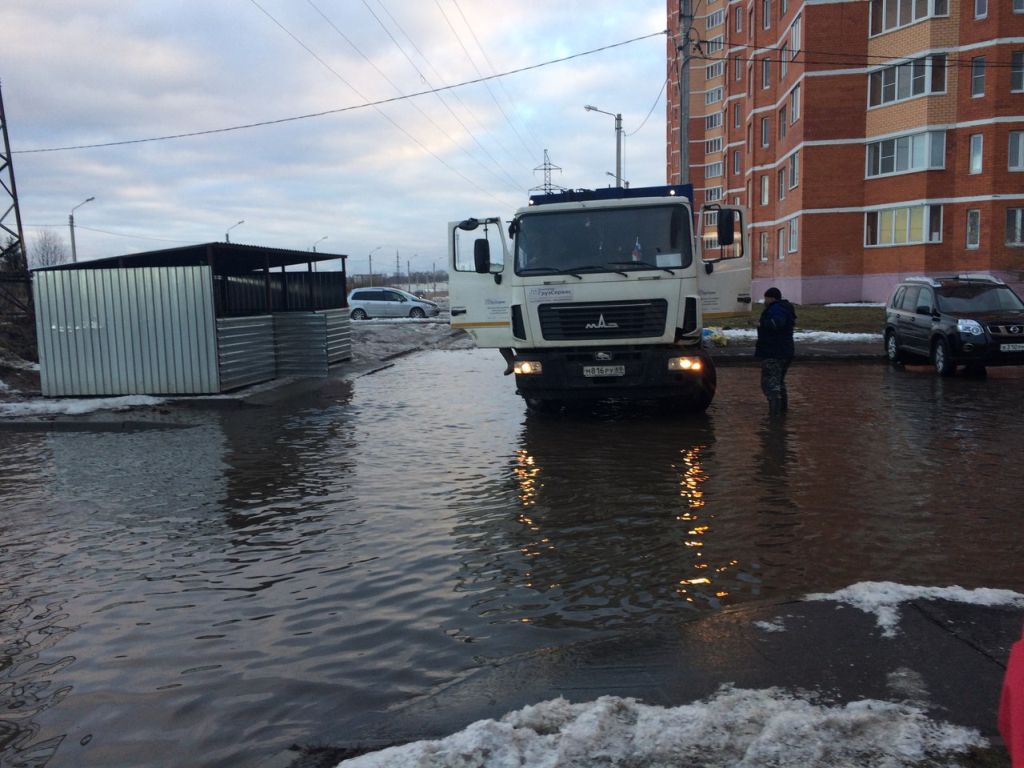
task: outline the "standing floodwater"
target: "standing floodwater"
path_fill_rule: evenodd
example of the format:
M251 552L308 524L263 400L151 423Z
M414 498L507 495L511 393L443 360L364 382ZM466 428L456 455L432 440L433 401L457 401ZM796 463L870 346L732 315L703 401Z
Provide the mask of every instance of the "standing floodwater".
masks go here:
M1024 590L1024 533L1018 513L1024 478L1015 468L1021 421L1020 371L993 371L987 380L941 379L921 370L895 371L876 364L799 364L789 373L790 414L782 421L765 418L757 367L722 367L716 400L703 418L668 418L656 410L610 406L588 414L529 416L490 350L421 353L353 383L333 382L313 393L272 407L175 407L131 428L120 413L89 428L0 432L3 514L0 520L0 763L60 766L250 764L295 742L322 743L353 736L344 727L496 658L707 612L746 601L831 590L864 580Z

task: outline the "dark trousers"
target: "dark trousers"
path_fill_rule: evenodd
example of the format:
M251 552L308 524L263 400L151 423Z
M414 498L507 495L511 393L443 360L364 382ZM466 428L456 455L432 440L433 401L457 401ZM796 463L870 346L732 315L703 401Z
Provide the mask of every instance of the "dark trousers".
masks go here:
M784 402L788 400L788 395L785 382L785 377L792 359L774 358L763 358L761 365L761 388L766 398L770 401L775 397Z

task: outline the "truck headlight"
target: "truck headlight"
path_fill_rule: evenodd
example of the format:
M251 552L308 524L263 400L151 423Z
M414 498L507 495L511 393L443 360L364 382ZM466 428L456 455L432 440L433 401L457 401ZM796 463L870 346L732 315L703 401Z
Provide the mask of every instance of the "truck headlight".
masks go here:
M958 331L963 334L974 335L982 335L984 331L981 325L977 321L969 319L958 319L957 323Z
M542 373L542 364L536 361L522 360L520 361L515 361L513 370L516 375L530 375Z
M675 357L668 360L668 371L700 372L703 368L703 361L698 357Z

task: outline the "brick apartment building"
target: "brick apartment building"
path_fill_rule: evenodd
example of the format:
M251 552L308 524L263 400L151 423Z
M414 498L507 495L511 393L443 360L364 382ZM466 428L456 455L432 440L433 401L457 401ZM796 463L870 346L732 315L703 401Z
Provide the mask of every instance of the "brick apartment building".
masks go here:
M986 271L1001 277L1019 289L1024 281L1024 0L669 0L667 178L680 181L680 95L688 90L687 160L697 204L720 199L749 207L755 296L773 283L796 302L882 301L901 275ZM690 74L680 82L680 69L685 62ZM692 3L692 22L682 16Z

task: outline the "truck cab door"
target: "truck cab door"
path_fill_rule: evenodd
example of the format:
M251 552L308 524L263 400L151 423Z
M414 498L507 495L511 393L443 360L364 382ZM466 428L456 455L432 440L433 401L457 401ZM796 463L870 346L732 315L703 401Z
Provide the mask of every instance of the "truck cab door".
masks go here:
M745 211L740 206L714 205L702 207L700 215L700 255L702 263L698 270L698 284L705 321L711 319L749 315L751 308L751 257L744 219Z
M480 347L510 347L515 345L511 332L510 285L507 277L511 267L511 259L501 219L494 217L483 219L470 219L449 224L449 296L452 328L465 329Z

